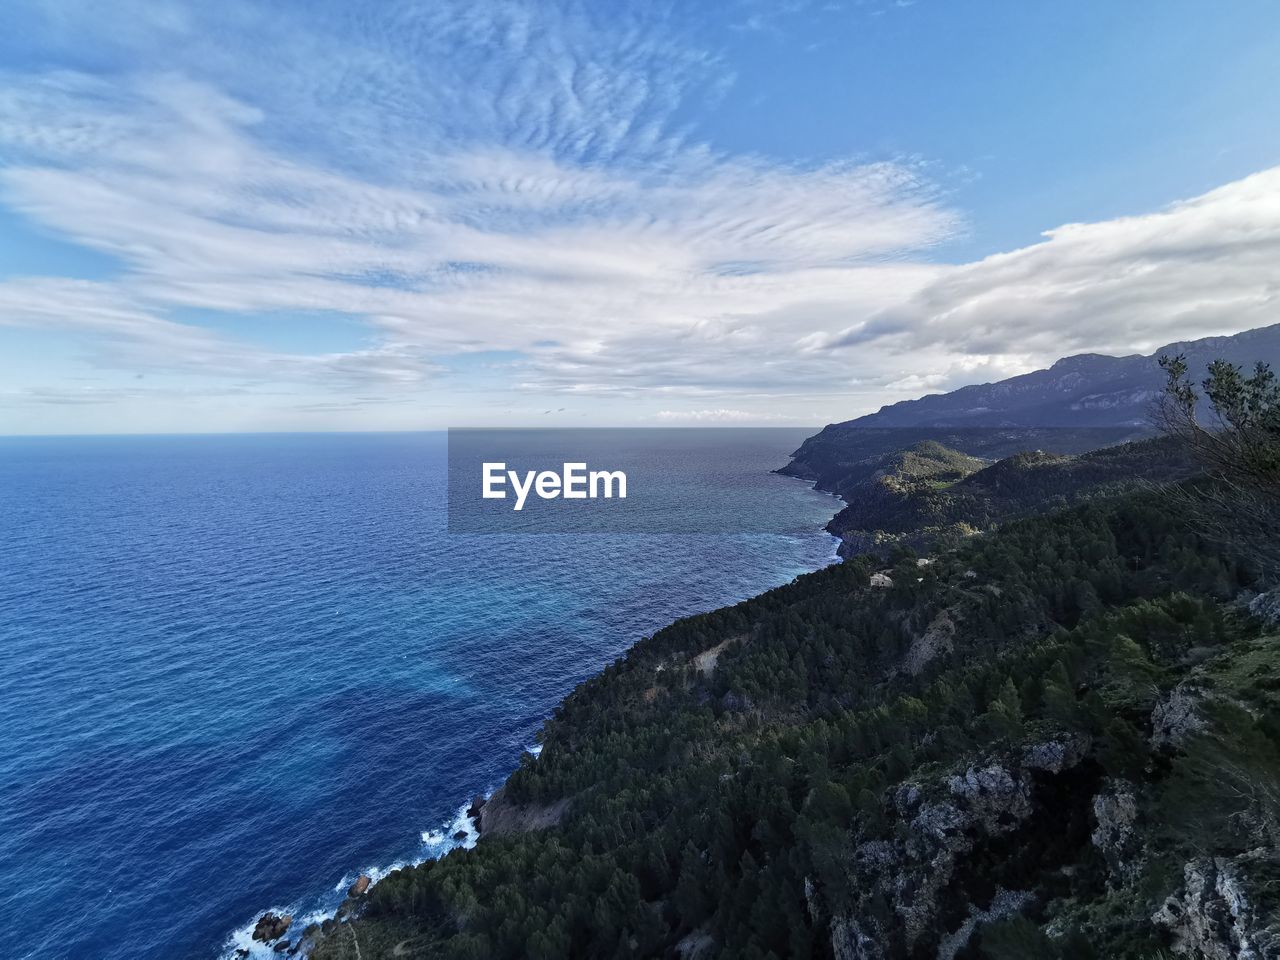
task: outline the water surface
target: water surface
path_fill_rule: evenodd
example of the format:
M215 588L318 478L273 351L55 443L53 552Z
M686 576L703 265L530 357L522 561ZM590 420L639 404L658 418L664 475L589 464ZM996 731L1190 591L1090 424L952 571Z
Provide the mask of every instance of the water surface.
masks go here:
M247 942L249 923L269 906L304 915L334 908L357 873L439 854L452 845L459 805L502 781L558 699L637 640L674 618L741 599L831 561L834 541L820 530L838 504L801 483L770 474L810 431L709 432L705 443L685 446L675 469L705 472L705 509L768 511L774 533L677 535L463 535L445 530L445 434L0 439L0 840L0 906L16 956L84 958L217 957Z

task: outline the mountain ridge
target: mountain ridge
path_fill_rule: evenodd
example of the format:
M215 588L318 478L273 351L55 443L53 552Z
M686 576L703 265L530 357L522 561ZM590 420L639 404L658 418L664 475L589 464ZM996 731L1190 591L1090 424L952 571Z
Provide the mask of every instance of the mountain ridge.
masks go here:
M1261 360L1280 367L1280 323L1235 334L1172 342L1149 354L1109 355L1090 352L1063 357L1046 368L994 382L964 386L948 393L936 394L884 406L875 413L830 425L824 429L848 427L1059 427L1143 427L1147 422L1150 404L1161 391L1165 377L1157 362L1161 355L1186 355L1198 379L1212 359L1221 359L1240 364Z

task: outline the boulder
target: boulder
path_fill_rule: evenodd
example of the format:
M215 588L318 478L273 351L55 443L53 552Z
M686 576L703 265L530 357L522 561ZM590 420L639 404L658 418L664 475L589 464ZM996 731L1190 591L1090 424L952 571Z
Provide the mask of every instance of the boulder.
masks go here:
M461 830L456 832L453 836L454 841L462 842L467 840L469 835L466 831Z
M348 897L359 897L365 895L371 884L371 878L367 875L362 874L358 878L351 886L348 891Z
M268 911L257 921L252 934L252 939L257 941L268 942L284 936L292 921L292 916L288 915L281 916Z

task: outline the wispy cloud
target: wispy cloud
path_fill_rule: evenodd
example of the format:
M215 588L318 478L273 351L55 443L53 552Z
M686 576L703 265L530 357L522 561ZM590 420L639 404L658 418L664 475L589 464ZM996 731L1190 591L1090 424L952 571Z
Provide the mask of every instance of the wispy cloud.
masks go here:
M43 232L97 251L116 267L93 280L52 271L0 281L0 325L63 332L99 370L183 376L202 391L279 387L278 404L318 412L387 406L440 389L494 408L533 393L537 410L575 402L639 418L747 412L754 420L827 406L833 417L917 393L1024 371L1074 349L1130 350L1180 336L1232 330L1274 318L1278 173L1265 173L1149 216L1057 228L1037 245L963 266L930 262L930 251L966 228L963 219L915 160L795 162L717 150L688 118L713 107L734 81L724 59L677 28L682 9L661 4L503 3L386 4L354 23L343 6L300 12L247 3L132 3L107 21L89 0L42 3L27 26L47 53L39 68L0 75L0 202ZM360 342L321 351L301 335L286 347L200 322L204 313L251 318L266 329L278 315L320 313L357 318L366 335ZM466 369L456 357L502 350L504 364ZM768 10L746 2L726 14L725 29ZM817 15L801 3L780 15Z
M508 11L487 18L382 25L373 35L391 59L402 28L456 58L439 33L465 31L464 51L482 36L520 64L478 88L490 101L460 132L434 120L402 136L410 166L389 143L385 165L322 163L278 142L271 112L182 73L142 75L109 84L75 72L16 78L0 103L0 135L10 162L0 174L4 202L44 227L117 259L121 273L107 284L52 277L15 281L0 291L6 322L71 326L97 342L98 361L250 376L420 382L440 372L434 359L461 351L503 349L527 355L516 386L528 390L587 393L739 388L787 379L799 370L762 371L758 353L796 328L827 329L850 310L875 308L928 280L936 269L902 259L953 234L959 221L910 164L846 162L801 166L719 154L689 141L670 121L683 93L716 88L715 57L663 42L660 23L593 24L580 13L547 18L541 7L521 18ZM370 327L375 346L350 354L308 357L267 353L170 318L192 308L252 314L320 309L360 316ZM619 53L606 70L600 48Z

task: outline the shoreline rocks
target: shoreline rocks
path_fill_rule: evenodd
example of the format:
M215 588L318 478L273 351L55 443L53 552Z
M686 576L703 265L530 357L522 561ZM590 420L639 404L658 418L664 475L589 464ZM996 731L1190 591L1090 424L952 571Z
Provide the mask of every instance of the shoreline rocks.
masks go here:
M258 920L252 933L252 940L266 943L283 937L287 932L293 920L291 915L278 915L272 912L268 911Z

